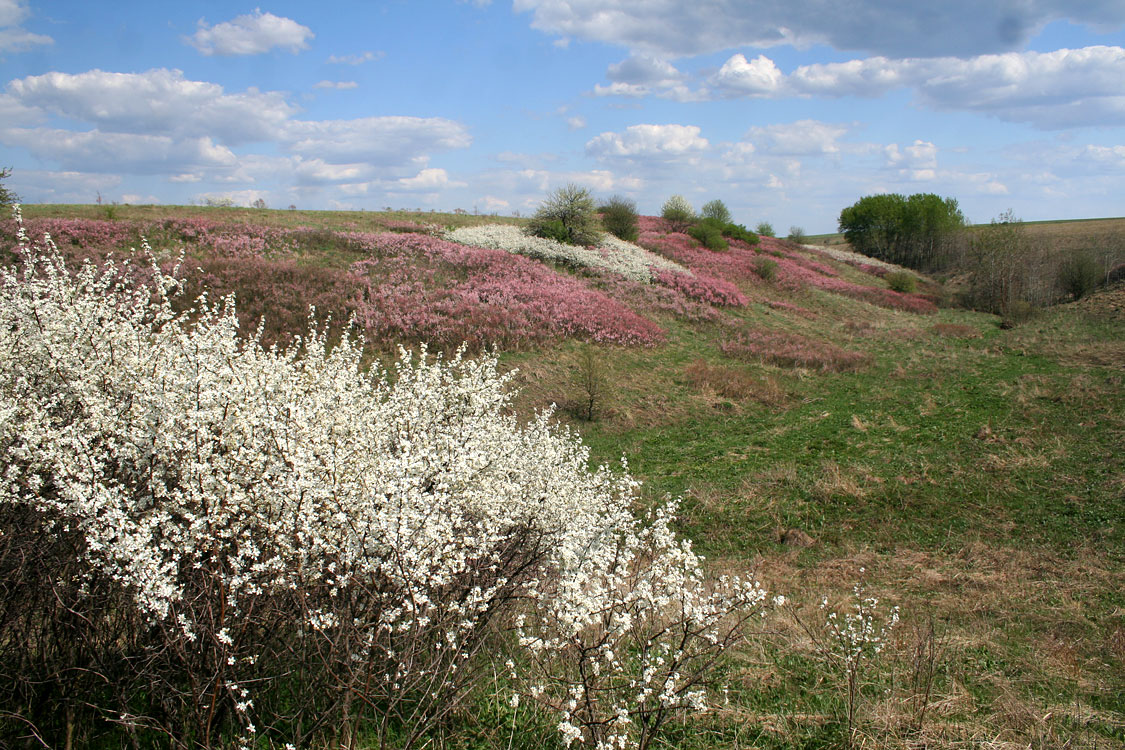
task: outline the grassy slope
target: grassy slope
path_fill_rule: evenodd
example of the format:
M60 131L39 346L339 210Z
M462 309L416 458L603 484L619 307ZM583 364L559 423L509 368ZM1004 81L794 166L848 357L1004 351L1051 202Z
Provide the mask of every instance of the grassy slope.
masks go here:
M668 342L655 349L599 349L592 361L613 387L596 422L581 422L565 409L583 397L578 382L584 344L564 342L550 348L506 354L505 364L520 368L518 409L527 412L556 402L603 462L625 455L651 501L668 493L685 497L683 529L719 569L755 567L770 589L790 596L796 616L811 622L822 594L839 602L861 578L871 592L902 607L904 621L892 646L868 672L859 736L866 744L955 746L974 740L996 746L1125 746L1125 403L1125 325L1061 307L1013 331L1001 331L994 317L949 309L929 317L891 311L822 291L786 292L764 285L756 292L806 309L806 316L755 303L702 325L654 315L668 331ZM731 706L671 738L675 747L822 746L844 743L842 686L822 669L813 644L791 615L780 614L730 667ZM872 356L871 365L855 373L818 372L729 359L718 348L732 328L748 325L795 332ZM470 216L118 207L118 219L154 220L169 213L278 225L370 230L389 219L454 224L489 220ZM917 702L906 687L919 671L912 656L918 633L932 621L941 651L925 720L917 727ZM478 717L465 728L461 742L485 747L508 737L499 710L494 720ZM27 216L105 216L98 207L27 207ZM810 535L812 546L785 545L781 537L792 528ZM835 263L841 276L876 286L882 282Z

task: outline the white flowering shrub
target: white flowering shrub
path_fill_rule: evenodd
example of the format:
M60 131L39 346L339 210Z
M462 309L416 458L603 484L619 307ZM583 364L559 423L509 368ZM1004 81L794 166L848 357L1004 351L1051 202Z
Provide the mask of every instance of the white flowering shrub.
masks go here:
M886 646L889 636L899 622L899 607L894 605L886 615L879 615L879 598L866 595L862 585L856 584L853 589L851 607L840 612L830 608L827 596L819 603L824 618L817 633L810 632L828 668L841 676L845 684L845 695L847 742L851 747L857 726L863 683L867 668Z
M119 731L183 748L351 742L359 733L409 748L454 710L500 648L504 628L517 628L523 683L561 711L560 731L593 747L644 745L671 711L702 707L705 668L736 636L761 594L753 583L704 581L700 561L669 530L671 507L644 524L628 510L637 485L626 473L588 469L588 449L544 414L522 426L509 414L507 382L494 357L442 359L403 352L392 373L361 371L361 344L347 339L332 348L315 328L290 349L267 349L239 334L232 301L199 300L185 314L172 311L177 281L153 266L142 284L128 267L67 269L49 240L33 248L20 228L23 265L0 271L0 715L18 718L0 728L0 744L25 730L53 745ZM597 674L584 682L572 707L575 668Z
M446 233L444 238L461 244L500 250L559 263L570 267L604 269L633 280L648 283L653 280L653 270L668 270L691 276L691 271L674 262L632 243L607 234L601 236L597 247L584 247L526 234L517 225L493 224L457 228Z

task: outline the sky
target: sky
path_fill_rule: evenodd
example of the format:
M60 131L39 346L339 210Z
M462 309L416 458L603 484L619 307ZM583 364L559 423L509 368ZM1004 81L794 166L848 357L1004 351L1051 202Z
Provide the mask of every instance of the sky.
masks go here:
M781 235L796 226L811 234L835 231L839 210L875 192L930 193L956 198L968 220L982 224L1010 209L1023 220L1125 216L1125 0L946 0L936 3L872 0L458 0L191 2L0 0L0 166L14 170L5 184L28 203L199 203L226 197L243 206L260 199L272 208L383 210L393 208L529 215L554 188L576 182L603 199L617 194L635 200L641 213L656 214L669 196L681 193L697 208L716 197L747 227L768 220Z

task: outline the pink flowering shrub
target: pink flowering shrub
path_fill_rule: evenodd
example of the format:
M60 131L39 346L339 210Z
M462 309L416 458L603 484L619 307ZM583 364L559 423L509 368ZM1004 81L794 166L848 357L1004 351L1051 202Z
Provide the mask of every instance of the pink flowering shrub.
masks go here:
M687 297L720 307L740 307L747 305L747 298L733 283L701 274L691 275L668 270L654 271L653 281L678 291Z
M461 245L429 236L410 234L352 235L373 257L353 264L351 272L363 289L357 311L359 323L375 338L386 341L423 341L447 347L467 341L472 348L492 344L515 347L561 337L575 337L600 342L630 345L652 345L663 339L663 331L655 324L602 293L585 287L580 281L527 258L502 251Z
M724 354L737 359L756 359L783 367L796 367L826 371L844 372L862 369L870 363L871 358L864 353L848 351L827 342L813 339L794 333L759 330L744 330L723 342L720 347Z

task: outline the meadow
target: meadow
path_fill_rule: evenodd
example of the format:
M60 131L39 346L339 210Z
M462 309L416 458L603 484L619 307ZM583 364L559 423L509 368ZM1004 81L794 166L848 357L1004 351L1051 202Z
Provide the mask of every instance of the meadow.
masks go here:
M706 711L672 717L650 747L700 748L1125 748L1125 318L1097 297L1045 309L1015 327L1001 328L999 317L957 308L945 286L919 274L914 294L890 290L883 268L769 237L714 252L652 217L642 217L638 243L583 254L505 239L518 220L474 215L159 207L27 206L24 225L33 238L48 232L69 262L129 256L145 237L165 271L181 263L186 295L172 303L180 313L201 293L237 298L239 330L267 345L289 345L305 332L312 306L331 348L352 318L368 340L356 360L390 369L399 344L451 353L467 341L469 356L492 350L513 394L505 408L523 423L547 407L590 448L589 465L621 464L643 485L634 502L639 512L682 497L674 529L690 540L712 576L750 569L778 604L748 625L747 638L717 661ZM496 699L495 686L507 680L504 667L482 672L451 711L413 740L420 746L467 748L564 747L558 714ZM0 706L2 737L24 736L19 706ZM1065 245L1081 228L1044 224L1044 242ZM394 746L403 736L356 733L347 741ZM0 225L5 249L15 246L15 224ZM1115 237L1120 225L1093 227Z

